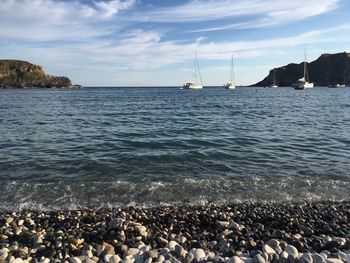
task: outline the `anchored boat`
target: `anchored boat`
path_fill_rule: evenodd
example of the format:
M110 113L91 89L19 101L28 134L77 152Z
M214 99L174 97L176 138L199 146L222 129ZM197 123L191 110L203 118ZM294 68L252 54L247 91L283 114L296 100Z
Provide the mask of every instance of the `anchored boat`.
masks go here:
M183 88L188 89L202 89L203 87L202 80L200 72L199 65L197 57L197 53L195 50L195 60L194 71L194 75L195 81L193 82L189 82L183 85ZM198 83L198 75L199 77L200 83Z
M234 71L233 60L233 55L232 53L231 60L231 70L230 72L231 78L230 82L227 82L224 86L225 89L235 89Z
M307 66L307 64L306 49L304 55L305 56L304 63L304 76L298 80L296 84L295 85L294 89L297 90L302 90L312 88L314 87L314 83L308 81L309 77Z
M269 88L278 88L278 85L276 83L276 79L275 68L274 70L273 73L274 71L273 77L274 75L274 80L272 85L269 86Z

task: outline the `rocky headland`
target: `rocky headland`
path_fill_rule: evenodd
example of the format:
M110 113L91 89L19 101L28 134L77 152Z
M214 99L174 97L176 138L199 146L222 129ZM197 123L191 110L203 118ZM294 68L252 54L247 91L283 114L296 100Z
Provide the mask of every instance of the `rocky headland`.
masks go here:
M72 85L71 81L68 77L60 76L52 76L45 73L42 67L25 61L15 60L0 60L0 88L28 88L32 87L39 88L62 88L66 87L71 88L75 88L82 87L79 85Z
M194 262L263 263L350 263L350 203L331 203L329 204L237 204L229 206L185 207L164 207L144 208L130 207L103 210L47 211L0 212L0 262L50 262L85 263L152 262Z
M318 86L326 86L339 84L343 84L350 85L350 53L342 52L344 53L330 54L323 54L316 60L310 63L307 63L307 66L309 74L309 80L314 83ZM251 86L263 87L271 85L274 81L274 71L275 69L276 84L279 86L292 86L297 80L303 76L304 62L297 64L294 63L273 69L269 70L269 75L259 82Z

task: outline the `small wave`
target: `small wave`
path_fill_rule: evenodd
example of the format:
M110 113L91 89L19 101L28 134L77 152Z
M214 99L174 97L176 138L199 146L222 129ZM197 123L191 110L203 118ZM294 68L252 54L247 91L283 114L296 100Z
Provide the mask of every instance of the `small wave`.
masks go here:
M263 177L242 178L230 179L203 179L185 178L172 182L157 181L136 183L125 181L69 183L63 181L46 183L32 183L10 182L1 185L0 210L51 210L84 208L95 209L104 207L109 208L134 205L142 206L177 205L193 205L222 204L248 202L292 202L305 201L309 202L324 201L350 201L350 195L350 182L335 180L302 179L282 176L274 179Z

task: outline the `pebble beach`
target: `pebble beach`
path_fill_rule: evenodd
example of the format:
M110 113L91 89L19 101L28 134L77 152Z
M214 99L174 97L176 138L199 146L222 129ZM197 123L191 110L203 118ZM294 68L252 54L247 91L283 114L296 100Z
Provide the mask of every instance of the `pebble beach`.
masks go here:
M57 262L78 263L111 262L219 262L242 263L350 263L350 203L280 204L237 204L221 206L212 205L199 207L173 206L144 208L134 207L94 210L54 211L25 211L0 213L0 262Z

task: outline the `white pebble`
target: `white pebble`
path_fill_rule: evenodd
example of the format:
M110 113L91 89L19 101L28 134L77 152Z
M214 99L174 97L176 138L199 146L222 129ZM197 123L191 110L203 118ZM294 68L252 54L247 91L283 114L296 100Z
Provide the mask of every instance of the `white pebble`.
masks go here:
M5 261L8 256L9 249L7 248L2 248L4 249L0 249L0 261Z
M17 258L10 260L9 263L23 263L23 260L20 258Z
M178 246L178 243L177 242L172 240L173 241L170 241L167 245L168 248L172 251L174 251L177 244Z
M343 263L343 261L339 259L335 258L327 258L326 261L326 263Z
M197 261L199 261L205 259L206 255L203 249L197 248L199 249L196 249L193 253L193 255Z
M276 253L274 249L273 248L266 244L263 246L263 252L266 252L268 254L275 254Z
M121 258L117 255L114 255L109 258L109 263L117 263L121 262Z
M288 254L293 256L295 258L299 257L298 256L298 251L295 247L291 245L287 245L285 249L285 250Z

